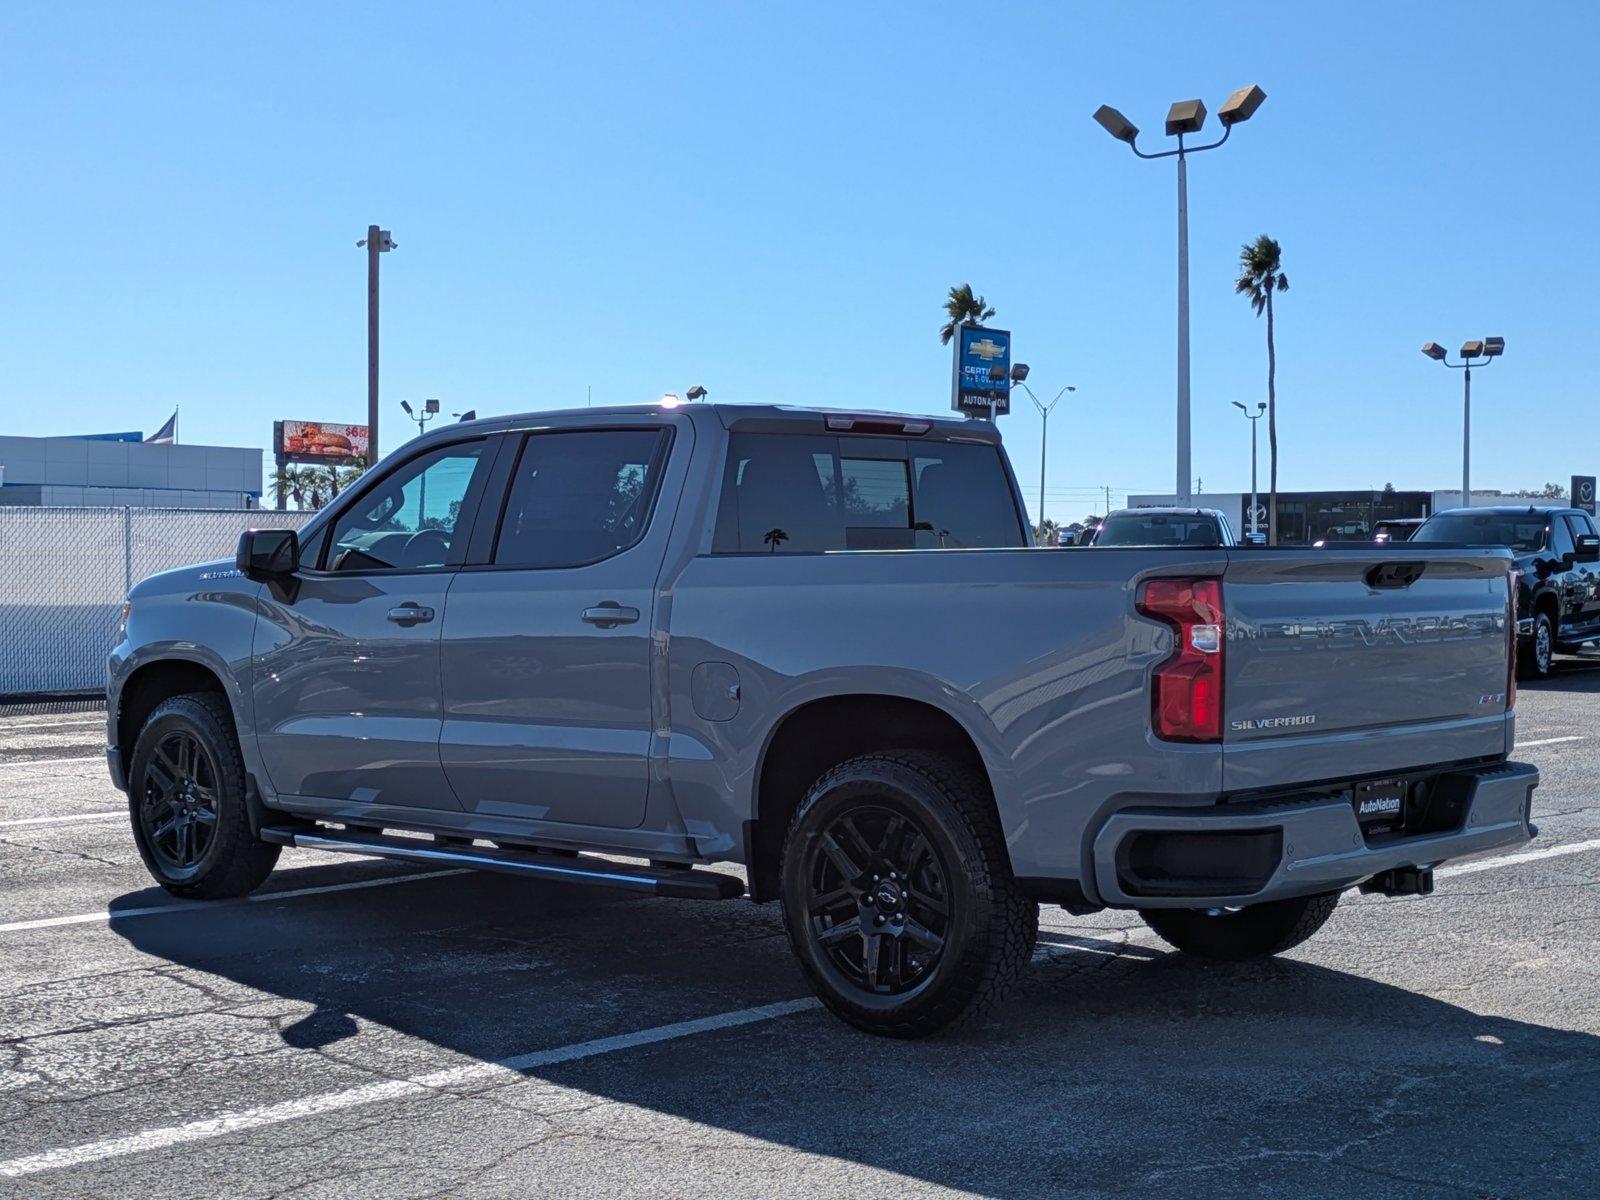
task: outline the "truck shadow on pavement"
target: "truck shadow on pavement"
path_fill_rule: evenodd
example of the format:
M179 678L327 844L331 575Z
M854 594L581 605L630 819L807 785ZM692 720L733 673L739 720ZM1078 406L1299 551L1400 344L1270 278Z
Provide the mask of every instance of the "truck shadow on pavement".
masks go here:
M619 1154L637 1125L640 1178L671 1194L732 1177L744 1191L772 1169L771 1192L807 1179L825 1191L892 1186L860 1166L992 1195L1351 1195L1579 1195L1600 1173L1600 1037L1478 1013L1368 978L1289 958L1234 967L1203 964L1084 928L1077 945L1051 944L1011 1001L982 1029L913 1043L868 1038L817 1010L538 1069L532 1076L587 1094L585 1107L554 1103L543 1121L486 1114L477 1135L499 1162L553 1170L577 1137L617 1137ZM476 876L447 878L284 901L206 907L112 924L138 951L205 975L207 991L261 1013L264 993L287 1001L261 1037L314 1055L335 1044L340 1063L405 1073L521 1054L806 995L773 906L645 900L594 890ZM1426 978L1432 946L1340 937L1338 913L1327 931L1339 953ZM282 868L270 884L280 890L350 877L346 867ZM316 1067L300 1065L284 1093L265 1080L250 1105L303 1095ZM410 1108L403 1133L419 1165L431 1162L427 1122ZM419 1067L415 1042L399 1047L390 1030L439 1048ZM637 1110L693 1122L667 1129ZM764 1158L780 1148L809 1158Z

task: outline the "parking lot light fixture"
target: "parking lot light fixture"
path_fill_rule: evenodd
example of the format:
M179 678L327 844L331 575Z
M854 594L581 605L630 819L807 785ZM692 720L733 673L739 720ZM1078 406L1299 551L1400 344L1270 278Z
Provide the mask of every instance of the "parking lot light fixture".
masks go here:
M1222 136L1212 143L1194 146L1186 144L1185 138L1202 130L1207 114L1204 103L1198 99L1175 102L1170 107L1164 127L1167 134L1178 138L1177 149L1147 153L1137 146L1138 129L1119 110L1102 104L1092 116L1115 139L1125 142L1137 157L1144 159L1177 157L1178 207L1178 319L1177 342L1176 496L1178 504L1187 505L1192 501L1190 387L1190 347L1187 191L1187 155L1223 146L1235 126L1251 118L1267 97L1259 86L1252 84L1233 92L1218 114L1223 128Z
M1464 343L1460 351L1461 362L1454 363L1448 362L1446 351L1436 342L1426 342L1422 349L1425 355L1449 368L1462 370L1464 385L1463 412L1463 467L1461 501L1462 508L1470 506L1470 389L1473 366L1486 366L1504 353L1504 337L1488 337L1480 340L1471 340Z
M1095 120L1114 138L1132 145L1138 136L1139 130L1119 110L1102 104L1093 115Z
M1041 402L1025 381L1029 372L1028 364L1019 363L1013 366L1011 376L1014 387L1021 387L1039 412L1041 417L1041 461L1040 500L1038 514L1038 525L1042 529L1045 518L1045 483L1048 437L1048 418L1055 405L1069 392L1076 392L1074 385L1064 385L1047 405Z
M686 393L686 396L689 401L698 401L704 399L708 393L705 387L697 384L689 388Z
M1235 91L1224 103L1218 112L1218 119L1226 127L1246 121L1252 116L1266 98L1266 94L1259 86L1252 84Z
M1266 402L1257 402L1256 410L1253 414L1243 402L1233 401L1233 406L1241 410L1250 421L1251 437L1251 489L1250 532L1253 536L1259 533L1257 475L1257 423L1264 414L1267 407Z

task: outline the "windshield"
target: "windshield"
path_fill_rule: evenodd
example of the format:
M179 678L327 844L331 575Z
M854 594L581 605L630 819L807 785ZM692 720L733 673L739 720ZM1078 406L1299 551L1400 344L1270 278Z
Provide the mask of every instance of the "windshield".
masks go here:
M1464 513L1440 514L1426 521L1412 538L1413 542L1440 543L1458 543L1507 547L1514 550L1528 552L1545 548L1547 532L1547 518L1541 514Z
M1107 516L1093 542L1095 546L1157 546L1180 545L1211 547L1221 546L1223 541L1218 522L1214 517L1202 514L1126 513Z

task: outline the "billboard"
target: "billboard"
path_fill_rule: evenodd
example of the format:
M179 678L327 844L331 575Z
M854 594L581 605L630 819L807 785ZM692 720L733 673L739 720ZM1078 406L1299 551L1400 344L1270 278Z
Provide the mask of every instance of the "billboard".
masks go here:
M274 453L278 462L348 463L367 459L369 443L367 426L293 420L274 422Z
M971 416L989 417L992 408L994 416L1009 414L1010 332L973 326L958 326L955 345L951 408Z
M1571 507L1583 509L1592 516L1596 514L1596 476L1572 475L1569 495Z

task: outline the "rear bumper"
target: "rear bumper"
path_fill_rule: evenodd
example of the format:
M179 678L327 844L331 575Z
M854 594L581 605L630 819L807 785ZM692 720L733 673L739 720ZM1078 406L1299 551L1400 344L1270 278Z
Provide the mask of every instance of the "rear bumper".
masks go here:
M1110 816L1093 840L1092 854L1095 886L1101 902L1114 907L1155 908L1235 906L1350 888L1378 873L1402 867L1424 867L1523 845L1535 835L1529 819L1532 793L1539 781L1538 769L1528 764L1507 762L1442 775L1460 795L1459 817L1445 830L1369 842L1364 838L1349 800L1324 797L1219 805L1203 809L1125 809Z

